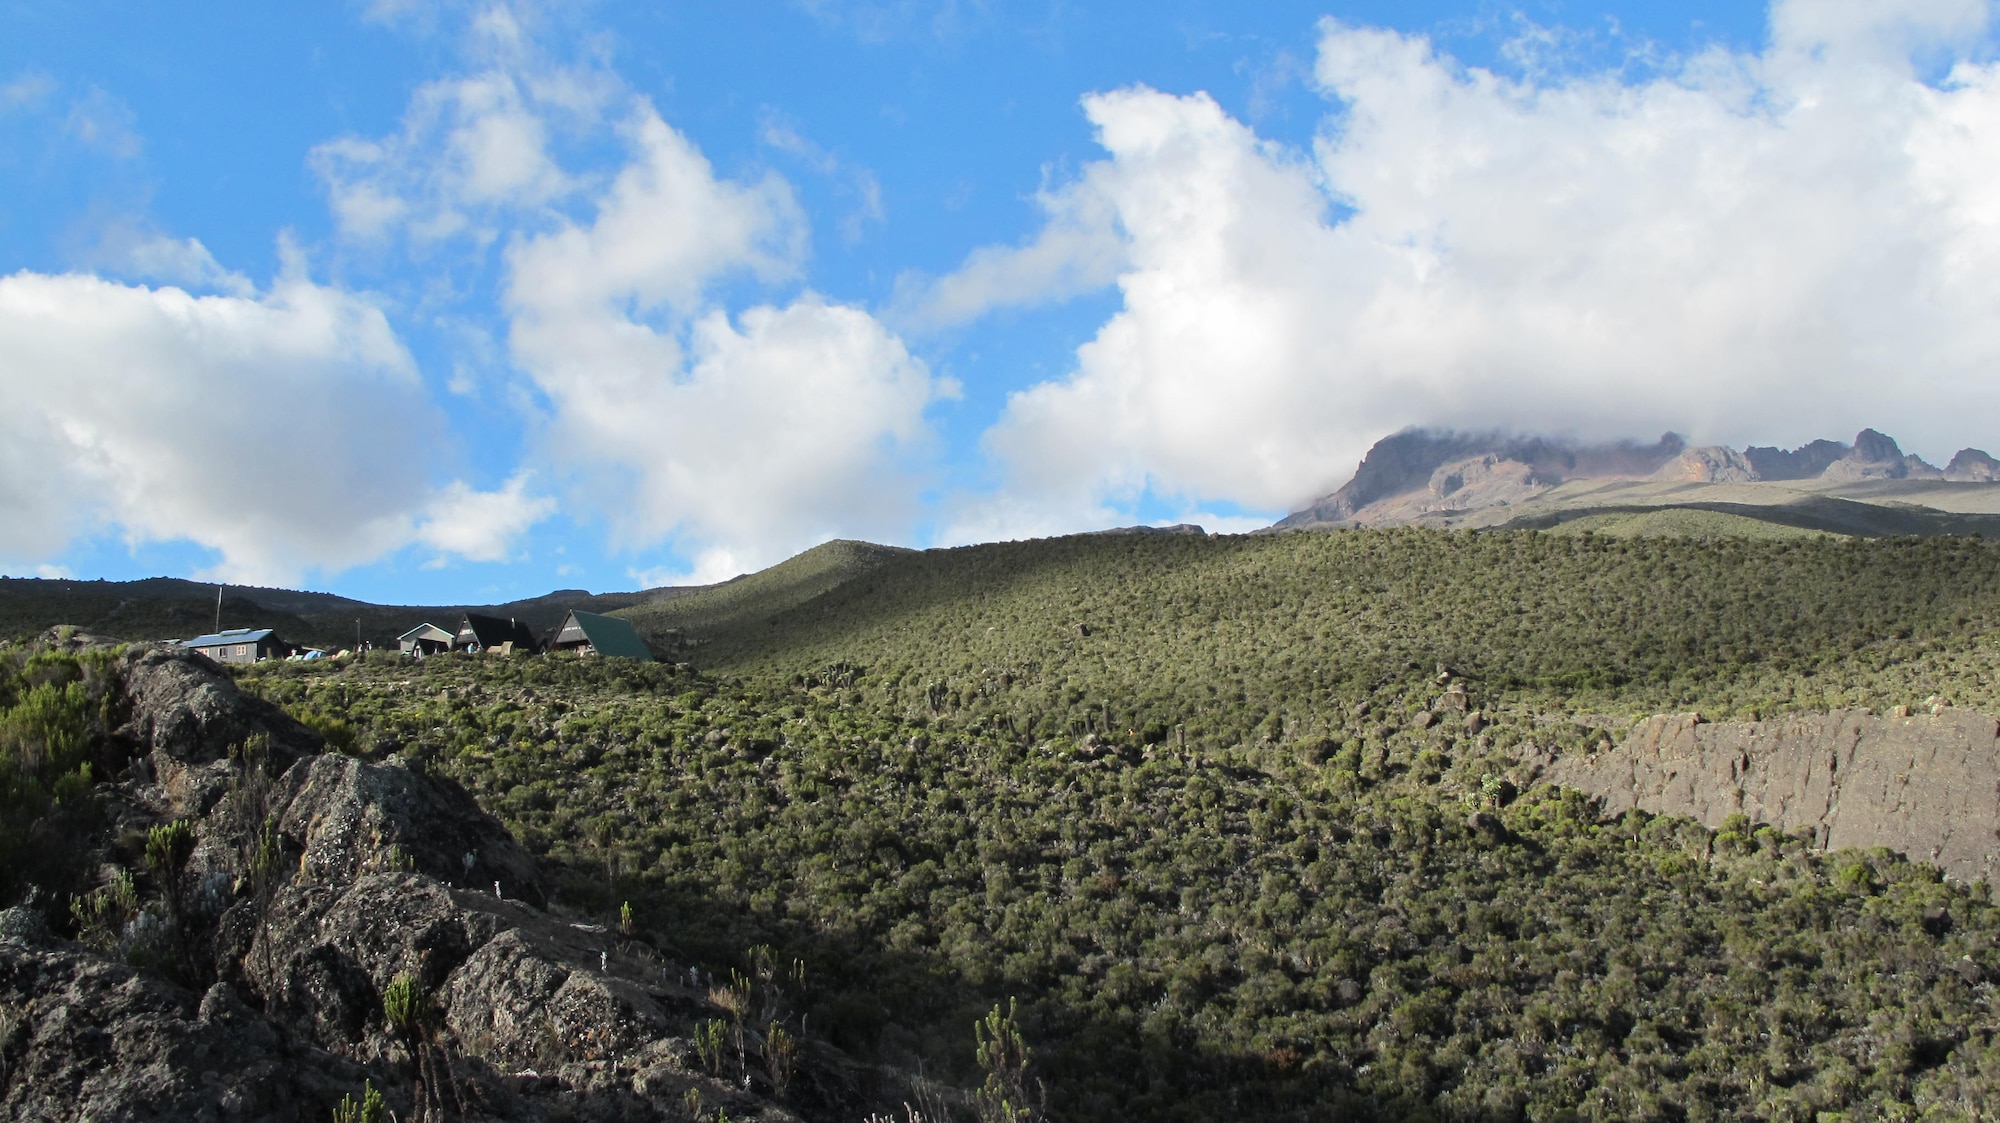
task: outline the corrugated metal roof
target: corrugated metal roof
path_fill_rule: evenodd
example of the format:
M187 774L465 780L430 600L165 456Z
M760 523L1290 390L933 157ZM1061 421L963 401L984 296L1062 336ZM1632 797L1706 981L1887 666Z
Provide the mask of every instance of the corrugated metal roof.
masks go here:
M598 655L612 657L625 657L647 662L652 661L651 653L627 619L572 610L564 630L572 623L582 631Z
M398 637L399 641L417 638L425 638L438 640L444 642L450 642L453 637L452 633L430 623L425 623L417 626Z
M230 629L217 633L200 636L183 642L181 646L190 648L220 646L256 642L273 633L273 629Z

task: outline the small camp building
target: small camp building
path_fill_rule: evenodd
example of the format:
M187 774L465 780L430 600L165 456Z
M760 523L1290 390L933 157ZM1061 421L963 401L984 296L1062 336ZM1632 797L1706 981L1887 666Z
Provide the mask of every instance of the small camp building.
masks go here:
M272 629L245 629L227 629L213 634L200 636L180 643L183 648L201 653L219 663L247 664L274 658L282 659L292 654L294 646L281 639Z
M538 650L534 636L528 626L513 618L500 618L467 612L451 645L453 650L501 654L532 653Z
M405 654L420 658L450 650L454 639L454 634L429 623L423 623L400 636L398 642L400 650Z
M645 662L652 662L651 653L627 619L571 610L560 629L548 645L550 653L573 652L577 654L629 658Z

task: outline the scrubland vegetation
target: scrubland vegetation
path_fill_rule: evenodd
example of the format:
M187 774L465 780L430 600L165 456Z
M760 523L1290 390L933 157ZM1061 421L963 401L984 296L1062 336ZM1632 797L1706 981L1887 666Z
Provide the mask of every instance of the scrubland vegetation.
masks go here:
M1822 854L1755 822L1721 829L1635 813L1606 822L1582 796L1535 784L1515 751L1524 742L1586 752L1643 712L1692 709L1719 715L1950 701L1997 710L1993 668L2000 552L1974 539L1757 541L1391 531L1237 539L1079 538L862 559L820 553L795 563L818 586L797 596L784 567L761 576L769 600L703 604L704 593L646 607L644 626L681 642L690 665L465 656L252 667L239 684L299 714L348 752L402 757L460 780L543 860L562 906L620 923L718 974L766 958L803 962L802 1033L970 1089L980 1082L973 1025L1011 999L1052 1119L1980 1119L2000 1106L1994 982L2000 978L2000 918L1987 893L1885 852ZM0 726L11 731L37 689L89 690L89 668L12 658ZM1440 663L1470 684L1471 714L1438 709ZM60 802L52 795L6 823L11 834Z
M84 855L69 840L96 828L95 782L124 761L105 744L104 733L113 720L109 652L95 652L83 655L35 654L18 647L0 649L0 901L10 905L29 895L54 900L82 885L89 872L83 868Z

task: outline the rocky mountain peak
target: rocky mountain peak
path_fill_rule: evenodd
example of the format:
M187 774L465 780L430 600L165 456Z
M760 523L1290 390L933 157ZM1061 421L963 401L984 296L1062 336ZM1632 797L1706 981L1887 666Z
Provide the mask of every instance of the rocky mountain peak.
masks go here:
M1553 437L1411 428L1379 440L1362 460L1350 482L1280 521L1272 529L1402 524L1459 515L1491 507L1519 505L1571 481L1645 481L1661 483L1732 484L1819 480L1835 483L1874 480L2000 481L2000 463L1979 449L1964 449L1942 470L1901 449L1895 438L1869 427L1860 431L1851 444L1822 438L1792 449L1751 445L1739 451L1721 446L1691 446L1671 431L1650 444L1630 440L1590 444Z
M1398 516L1516 502L1574 478L1626 475L1643 478L1685 450L1685 441L1670 431L1649 445L1631 441L1586 444L1550 437L1410 428L1376 442L1345 486L1277 524L1287 526L1398 521Z

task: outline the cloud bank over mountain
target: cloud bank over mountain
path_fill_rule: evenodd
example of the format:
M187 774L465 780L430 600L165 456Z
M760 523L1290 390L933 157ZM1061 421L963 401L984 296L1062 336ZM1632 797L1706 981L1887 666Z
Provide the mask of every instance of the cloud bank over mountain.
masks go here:
M1793 441L1868 424L1890 426L1920 451L1943 456L1966 439L1965 417L2000 417L2000 326L1988 307L2000 268L2000 70L1973 57L1987 29L1988 7L1973 1L1884 6L1785 0L1772 8L1770 43L1756 54L1714 49L1672 60L1639 80L1571 66L1560 35L1522 39L1518 78L1462 66L1422 37L1323 21L1315 76L1331 107L1310 155L1268 143L1206 96L1132 88L1088 96L1082 104L1107 155L1043 196L1046 229L1023 246L986 248L906 301L944 320L1038 298L1025 276L1057 295L1114 261L1121 306L1077 354L1071 373L1015 392L986 442L1007 467L1012 501L1084 512L1146 491L1276 510L1297 505L1341 481L1375 438L1409 424L1565 430L1596 438L1681 430L1715 442Z

